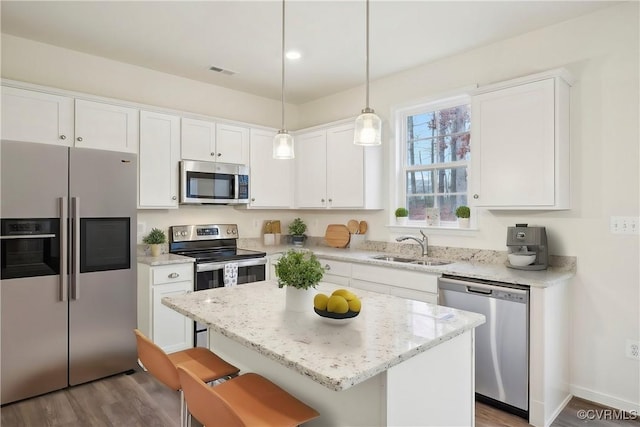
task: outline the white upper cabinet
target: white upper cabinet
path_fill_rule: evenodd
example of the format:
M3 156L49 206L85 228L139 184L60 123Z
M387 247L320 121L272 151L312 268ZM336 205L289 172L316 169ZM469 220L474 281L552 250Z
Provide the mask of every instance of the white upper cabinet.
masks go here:
M139 113L137 109L98 102L75 99L75 146L77 147L136 153L139 139Z
M186 160L216 161L216 141L215 122L209 121L186 118L182 118L181 143L181 159Z
M358 209L382 209L381 195L382 171L382 147L366 147L353 145L354 123L347 123L299 133L295 137L295 158L296 170L295 207L301 208Z
M281 160L273 158L273 139L276 132L257 129L251 129L250 134L250 208L292 208L293 192L293 181L292 177L294 160Z
M8 140L41 143L52 144L64 146L72 146L74 139L74 99L69 97L55 95L34 91L2 86L2 102L1 131L2 139Z
M569 99L570 77L555 72L532 76L482 88L472 97L472 120L471 201L475 206L493 209L518 209L549 210L570 208L570 181Z
M220 123L216 123L216 153L217 161L225 163L248 164L249 160L249 129L245 127Z
M249 129L244 127L196 119L182 118L182 127L181 158L187 160L212 161L239 164L247 164L249 159Z
M326 166L327 194L330 207L353 208L364 208L365 196L365 170L364 147L353 144L354 134L354 124L345 125L331 128L327 130L327 162Z
M326 208L328 205L327 199L326 172L327 158L326 143L326 130L296 134L294 138L295 162L295 205L299 208Z
M139 183L139 208L178 208L180 144L180 117L173 115L152 112L140 111L140 118Z

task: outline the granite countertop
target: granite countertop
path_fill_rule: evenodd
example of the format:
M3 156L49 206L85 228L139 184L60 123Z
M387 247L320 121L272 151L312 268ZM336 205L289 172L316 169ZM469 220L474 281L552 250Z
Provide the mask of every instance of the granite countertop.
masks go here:
M556 265L540 271L519 270L506 267L506 253L484 250L472 250L461 248L429 248L434 255L428 259L443 259L453 262L449 264L440 266L427 266L372 259L373 256L384 254L405 256L419 258L414 252L418 245L381 242L370 242L366 247L357 249L343 248L332 248L317 242L301 248L311 251L321 258L355 263L366 264L438 274L445 274L542 288L565 282L575 275L576 263L575 257L550 257ZM138 262L153 266L190 262L194 262L193 258L165 253L158 257L147 256L144 252L139 252ZM291 249L301 249L290 245L265 246L252 239L244 239L239 244L240 248L265 251L268 255L286 252Z
M139 255L136 262L152 266L169 265L174 264L191 263L196 262L194 258L178 255L166 253L156 257L143 255Z
M445 341L483 324L485 320L483 315L357 289L351 289L362 301L362 313L344 325L329 324L310 309L305 312L285 311L285 288L279 289L275 280L230 287L207 290L180 296L162 298L162 303L186 316L207 325L213 330L333 390L345 390ZM317 291L329 294L340 286L320 282Z
M506 265L467 261L452 260L452 263L440 266L426 266L414 264L379 260L371 258L381 253L379 252L316 247L310 249L320 258L382 266L407 270L420 271L439 274L444 274L502 282L506 283L526 285L534 287L546 287L563 282L574 276L575 272L570 269L551 267L545 270L535 271L518 270L506 267Z

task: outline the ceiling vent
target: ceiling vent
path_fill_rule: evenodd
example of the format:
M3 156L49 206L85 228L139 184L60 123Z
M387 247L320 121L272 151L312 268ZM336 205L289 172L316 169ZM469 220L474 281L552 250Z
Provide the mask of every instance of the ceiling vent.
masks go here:
M214 66L210 66L212 67L209 67L209 70L227 75L231 76L232 75L236 74L236 72L229 70L228 70Z

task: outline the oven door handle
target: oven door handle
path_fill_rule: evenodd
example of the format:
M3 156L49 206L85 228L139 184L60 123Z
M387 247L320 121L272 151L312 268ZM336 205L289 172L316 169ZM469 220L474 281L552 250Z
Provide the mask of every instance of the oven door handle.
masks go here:
M32 234L28 235L24 234L26 235L14 235L0 236L0 240L6 240L27 239L31 239L50 238L54 238L57 236L54 234Z
M224 269L225 264L237 263L239 268L263 265L267 264L267 258L257 258L259 259L237 260L233 260L225 262L214 262L196 263L196 272L215 271Z

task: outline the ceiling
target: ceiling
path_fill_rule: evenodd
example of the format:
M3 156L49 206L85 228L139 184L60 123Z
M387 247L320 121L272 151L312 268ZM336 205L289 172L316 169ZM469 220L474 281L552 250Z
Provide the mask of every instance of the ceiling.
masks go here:
M275 99L281 99L281 2L267 0L257 1L11 1L1 0L1 32L112 59L196 80ZM370 6L370 71L372 80L470 49L570 19L619 2L608 1L430 1L372 0ZM286 4L286 50L295 48L302 53L302 59L286 62L286 102L299 104L364 84L365 78L365 1L330 1L288 0ZM232 75L209 71L211 65L236 73Z

